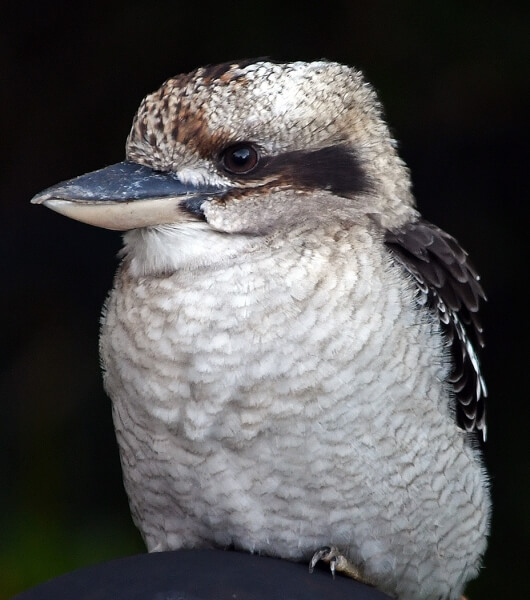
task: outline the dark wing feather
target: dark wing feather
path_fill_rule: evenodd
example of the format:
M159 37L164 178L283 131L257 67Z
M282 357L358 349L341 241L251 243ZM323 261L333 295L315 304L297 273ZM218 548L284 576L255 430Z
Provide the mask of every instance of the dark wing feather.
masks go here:
M450 380L453 386L457 401L456 415L458 424L467 431L480 430L485 440L486 433L485 410L486 387L480 371L480 365L474 346L484 347L483 331L477 316L480 302L486 298L479 281L478 275L468 260L468 255L453 237L426 221L420 219L398 229L386 231L385 242L395 258L414 278L418 288L418 299L421 304L436 312L451 349L453 360L453 368Z

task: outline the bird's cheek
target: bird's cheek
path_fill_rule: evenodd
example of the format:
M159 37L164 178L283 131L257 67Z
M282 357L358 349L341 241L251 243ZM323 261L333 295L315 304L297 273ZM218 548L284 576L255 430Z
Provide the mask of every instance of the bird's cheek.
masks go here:
M211 201L206 203L202 207L205 219L212 228L220 232L231 233L260 234L266 227L267 220L265 215L260 215L259 208L254 206L252 200L248 199L233 198L229 200L220 199Z
M220 197L215 197L201 206L203 214L210 227L220 232L262 236L267 236L282 231L289 231L299 226L302 222L310 220L315 223L320 222L322 217L321 200L317 199L311 194L291 189L271 188L262 187L257 189L233 191Z

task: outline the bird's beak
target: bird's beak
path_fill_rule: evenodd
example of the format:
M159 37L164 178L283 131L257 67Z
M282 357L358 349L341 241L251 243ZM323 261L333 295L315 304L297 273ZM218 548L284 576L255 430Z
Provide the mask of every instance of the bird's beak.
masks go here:
M156 225L181 222L202 217L201 206L212 196L223 190L215 186L185 184L173 173L156 171L148 167L129 161L124 161L55 185L36 195L30 202L37 204L42 204L61 214L88 224L114 230L126 230Z

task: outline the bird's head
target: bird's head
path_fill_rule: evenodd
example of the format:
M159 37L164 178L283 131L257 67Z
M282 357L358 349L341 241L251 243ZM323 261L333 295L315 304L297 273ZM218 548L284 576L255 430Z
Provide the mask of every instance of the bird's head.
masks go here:
M160 89L144 98L136 115L127 141L125 161L49 188L32 199L74 219L110 229L141 231L132 236L145 238L149 231L198 236L203 232L251 237L272 235L304 225L371 214L384 226L397 226L409 219L414 210L407 169L398 156L375 94L356 69L326 61L281 64L259 60L204 67L166 81Z

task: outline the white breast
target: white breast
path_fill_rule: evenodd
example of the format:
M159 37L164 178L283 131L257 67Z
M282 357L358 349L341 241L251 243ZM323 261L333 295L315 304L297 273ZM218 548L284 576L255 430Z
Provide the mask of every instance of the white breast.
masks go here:
M352 229L346 234L320 233L299 243L262 245L241 238L246 251L223 254L224 241L213 250L217 259L209 262L183 250L180 269L168 276L143 276L138 258L132 274L125 264L110 296L101 339L106 388L112 399L126 485L134 517L150 550L232 544L240 548L293 559L308 559L318 547L335 543L385 589L404 598L457 598L463 583L475 573L484 548L489 512L482 468L450 413L445 353L439 332L430 316L414 308L413 290L377 240L363 230Z

